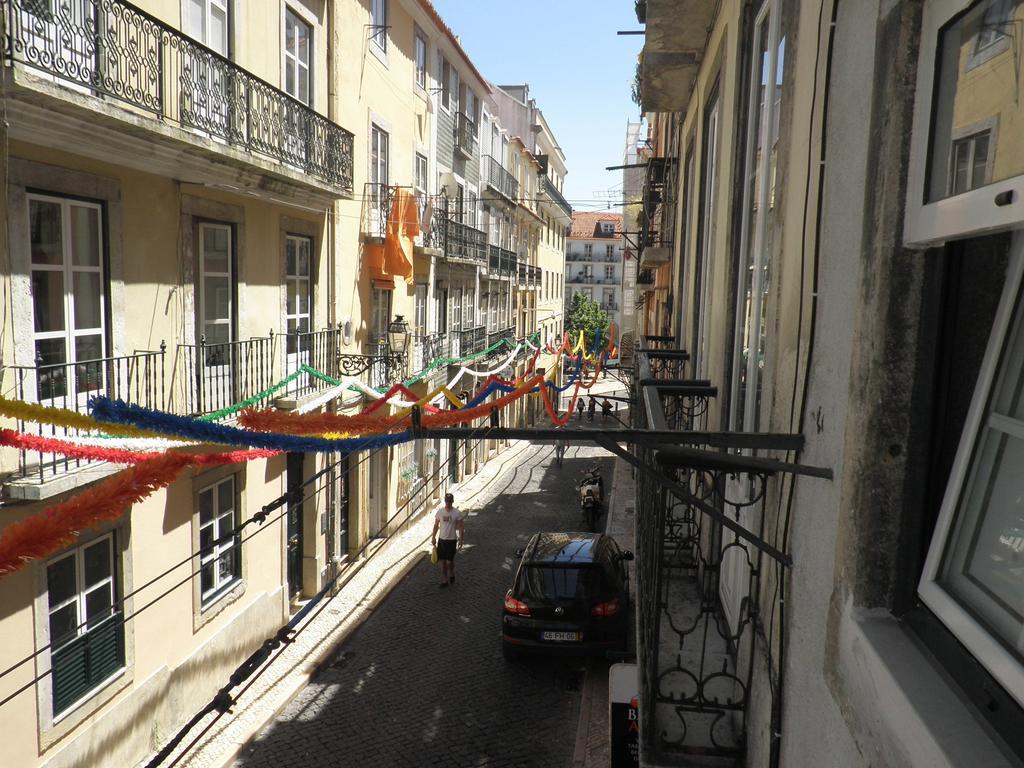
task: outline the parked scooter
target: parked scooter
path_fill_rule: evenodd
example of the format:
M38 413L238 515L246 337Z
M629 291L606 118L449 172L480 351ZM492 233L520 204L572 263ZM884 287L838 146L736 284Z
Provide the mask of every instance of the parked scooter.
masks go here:
M599 467L595 466L588 470L579 483L580 501L581 511L588 530L596 532L597 528L597 521L599 517L604 497L603 488L603 479Z

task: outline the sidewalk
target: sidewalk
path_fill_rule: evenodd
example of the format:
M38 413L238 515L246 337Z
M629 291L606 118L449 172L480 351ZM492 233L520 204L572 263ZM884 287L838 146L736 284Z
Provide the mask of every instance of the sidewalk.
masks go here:
M591 666L585 680L580 707L580 719L572 768L608 768L610 761L610 736L608 718L609 714L607 665L599 663ZM606 532L613 537L623 550L634 551L635 493L635 482L630 465L620 459L616 459L607 515ZM636 572L635 563L630 566L630 592L631 612L635 622L635 604ZM635 652L635 641L630 643L630 650Z
M232 707L231 714L223 717L177 765L194 768L218 768L232 764L241 749L305 687L320 664L326 660L341 641L372 613L394 585L428 552L433 519L430 514L422 514L397 535L383 542L366 557L351 566L356 571L340 580L350 579L319 615L309 621L298 636ZM518 441L486 463L475 475L452 488L461 504L471 509L475 499L494 478L519 461L521 454L531 449L530 443ZM215 716L209 715L194 728L183 743L188 744ZM169 764L178 753L174 753L164 764Z

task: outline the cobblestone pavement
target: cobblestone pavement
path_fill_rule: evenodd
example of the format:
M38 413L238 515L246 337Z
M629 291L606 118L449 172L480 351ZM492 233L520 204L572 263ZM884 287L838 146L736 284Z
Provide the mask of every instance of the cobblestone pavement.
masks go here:
M582 660L527 659L509 664L500 653L500 607L515 566L514 552L537 530L572 530L580 525L575 483L584 470L599 462L610 486L613 461L602 449L570 446L561 469L553 465L551 448L534 447L504 473L497 475L469 513L466 525L467 546L457 558L457 584L440 590L435 567L424 556L316 674L311 683L242 752L234 765L244 768L263 766L396 766L562 767L572 765L585 664Z

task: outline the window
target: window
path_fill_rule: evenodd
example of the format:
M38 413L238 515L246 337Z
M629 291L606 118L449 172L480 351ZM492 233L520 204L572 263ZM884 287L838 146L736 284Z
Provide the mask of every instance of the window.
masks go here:
M454 66L449 66L448 73L449 80L450 106L453 112L458 112L460 107L460 99L461 95L460 88L460 77L458 72Z
M1019 77L1012 30L1024 23L1024 0L945 0L929 2L929 12L923 15L907 193L906 243L914 245L928 245L1005 228L1007 222L1024 219L1024 200L1018 191L1024 171L1024 156L1016 151L1020 132L1014 128L1024 92L1024 80Z
M241 577L241 540L239 532L231 535L238 523L235 475L231 475L203 489L198 493L200 562L200 588L201 600L204 607L213 602Z
M426 156L416 153L415 156L414 181L415 193L420 205L421 214L426 205L428 194L428 160Z
M604 275L605 279L614 279L615 275L615 268L614 264L607 264L604 268Z
M424 283L418 283L415 287L414 329L414 334L419 337L427 336L427 293L428 286Z
M984 131L977 134L953 142L952 150L953 156L950 166L951 173L950 184L950 195L956 195L983 186L987 181L990 131Z
M475 319L475 289L467 287L463 291L463 301L462 316L463 328L472 328L476 326Z
M439 70L439 78L441 82L441 103L444 108L449 109L451 108L452 91L451 87L452 73L452 67L446 58L439 53L438 55L440 63Z
M54 559L47 564L47 604L52 676L52 704L54 717L62 713L97 689L125 666L123 614L119 604L120 590L114 534L107 534Z
M392 290L374 287L372 301L372 325L370 329L370 345L378 345L387 343L387 332L391 316Z
M312 241L309 237L286 235L285 239L286 283L286 354L290 356L303 355L303 361L307 363L311 340L309 334L311 330L311 263Z
M611 261L614 257L614 252L615 246L608 243L606 246L606 259Z
M188 0L186 24L186 33L191 37L224 56L228 56L229 6L228 0Z
M593 259L593 245L589 243L584 244L584 257L587 259Z
M462 312L463 288L455 288L452 292L452 306L451 304L452 319L451 326L454 331L462 330Z
M376 47L381 51L386 53L387 49L388 31L388 0L371 0L371 40Z
M372 184L386 186L389 182L389 134L375 124L371 124L370 180ZM379 187L375 187L375 194L379 192Z
M96 362L104 357L106 342L105 324L107 287L103 264L102 209L98 204L42 195L28 195L29 217L34 356L39 363L36 385L36 396L40 402L59 399L61 407L85 406L85 399L103 389L104 366Z
M427 44L427 40L423 32L417 27L415 33L415 82L418 87L426 89Z
M284 91L306 105L311 104L311 94L310 71L312 31L310 26L290 9L285 10L284 74Z
M234 338L235 314L232 241L233 233L231 225L211 222L201 222L198 227L200 279L200 296L199 331L208 349L206 360L208 365L220 365L225 363L229 355L227 346Z
M693 334L691 347L693 360L693 369L698 376L706 375L704 347L707 320L710 312L708 305L710 264L715 247L714 236L717 228L713 225L717 210L717 164L719 133L719 100L716 86L713 90L704 108L704 142L700 224L701 232L698 238L700 245L696 266L696 275L693 300L694 320L692 324Z
M747 131L746 166L741 254L736 278L739 298L735 320L732 383L732 428L737 431L758 431L760 423L762 373L765 364L767 340L766 313L771 261L771 230L767 217L774 209L776 147L784 62L785 38L777 39L779 21L772 2L768 2L755 22L753 62L749 78L750 118Z

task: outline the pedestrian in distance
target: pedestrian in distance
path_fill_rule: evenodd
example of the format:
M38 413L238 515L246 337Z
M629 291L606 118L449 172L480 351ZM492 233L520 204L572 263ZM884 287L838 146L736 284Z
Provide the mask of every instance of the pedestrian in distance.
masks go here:
M593 422L596 410L596 397L591 396L588 405L588 421Z
M565 440L563 438L559 438L555 444L555 453L556 463L558 467L562 466L567 447Z
M576 405L578 416L578 421L582 422L584 409L584 404L582 398L577 401Z
M455 582L455 569L454 562L456 551L461 550L464 544L464 517L460 510L454 506L454 498L452 493L445 493L444 504L437 510L431 536L432 546L436 547L441 579L439 587L444 588Z
M611 402L606 398L601 402L602 414L602 420L607 421L612 411L613 407Z

